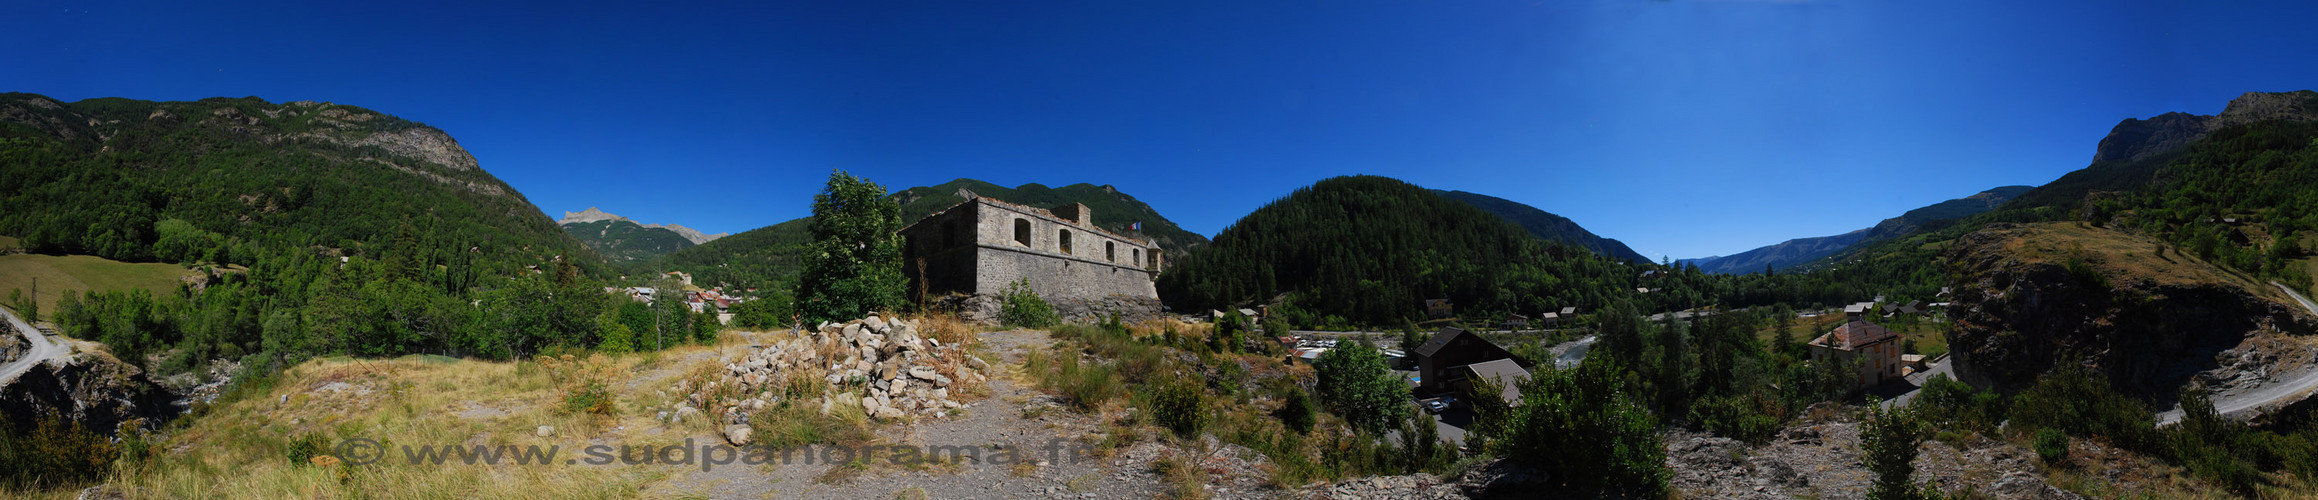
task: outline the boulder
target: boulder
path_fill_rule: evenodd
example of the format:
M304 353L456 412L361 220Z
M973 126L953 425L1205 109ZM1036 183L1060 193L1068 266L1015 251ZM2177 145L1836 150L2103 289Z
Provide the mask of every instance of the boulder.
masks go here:
M746 446L751 442L753 430L749 425L743 424L735 424L724 427L723 434L729 444L735 446Z
M541 425L535 431L535 435L539 437L552 437L555 433L555 429L553 426Z

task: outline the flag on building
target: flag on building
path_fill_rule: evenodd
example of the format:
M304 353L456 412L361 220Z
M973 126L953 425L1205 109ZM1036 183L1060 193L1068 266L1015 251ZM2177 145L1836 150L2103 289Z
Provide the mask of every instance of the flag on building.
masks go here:
M1130 224L1130 229L1134 231L1141 231L1141 223L1138 221Z

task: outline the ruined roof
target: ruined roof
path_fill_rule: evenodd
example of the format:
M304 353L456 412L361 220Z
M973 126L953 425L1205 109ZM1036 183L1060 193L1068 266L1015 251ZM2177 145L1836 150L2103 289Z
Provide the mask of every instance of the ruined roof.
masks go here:
M1892 339L1898 337L1885 327L1868 322L1855 320L1839 326L1829 333L1813 341L1815 344L1847 350L1855 349L1865 345Z

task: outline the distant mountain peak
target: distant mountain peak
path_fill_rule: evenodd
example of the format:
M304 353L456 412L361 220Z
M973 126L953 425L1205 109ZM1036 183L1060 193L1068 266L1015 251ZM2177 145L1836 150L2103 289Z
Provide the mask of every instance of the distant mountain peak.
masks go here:
M596 207L590 207L582 212L564 212L564 216L556 222L560 225L611 220L626 221L630 219L602 211Z
M706 243L730 235L731 233L719 233L711 235L684 226L673 224L642 224L641 227L664 229L677 233L696 245Z

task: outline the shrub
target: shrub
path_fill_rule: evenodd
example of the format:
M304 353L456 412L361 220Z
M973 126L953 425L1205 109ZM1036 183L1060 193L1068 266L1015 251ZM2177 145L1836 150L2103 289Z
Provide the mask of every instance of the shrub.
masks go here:
M1033 353L1026 360L1024 370L1036 376L1040 386L1063 397L1075 408L1082 411L1091 411L1099 408L1107 401L1125 392L1124 386L1115 376L1115 371L1105 364L1080 362L1078 353L1070 351L1052 353L1042 352Z
M1754 444L1761 444L1773 436L1780 428L1781 419L1763 411L1761 402L1750 395L1733 395L1709 397L1697 402L1690 410L1690 420L1701 428L1718 435Z
M1912 463L1918 454L1920 444L1926 436L1928 427L1909 408L1883 409L1878 404L1869 404L1868 417L1863 424L1861 432L1861 447L1864 455L1863 460L1874 477L1866 498L1900 500L1922 497L1911 477L1914 470Z
M118 449L102 435L87 430L78 423L55 417L37 418L30 432L19 433L6 418L0 418L0 487L11 489L61 485L99 480L119 455Z
M1286 391L1281 408L1275 411L1274 415L1289 429L1299 434L1309 433L1316 423L1316 415L1309 398L1304 390L1296 387Z
M1190 438L1198 436L1207 424L1209 416L1206 406L1206 396L1204 384L1180 375L1173 375L1160 378L1145 386L1151 389L1144 398L1143 409L1158 424L1171 430L1181 437Z
M1931 376L1910 405L1928 422L1937 424L1943 427L1961 427L1984 433L1992 431L1999 422L2003 421L2005 413L2001 396L1987 390L1977 390L1944 374Z
M902 242L897 233L901 226L898 201L886 197L885 187L841 172L833 172L822 191L816 194L808 230L812 235L795 288L795 305L805 324L861 318L871 312L897 309L904 304L904 278L901 270Z
M1008 286L1002 294L1002 302L1000 314L1001 321L1008 325L1026 328L1048 328L1060 322L1052 305L1030 288L1026 280L1018 280Z
M328 443L324 437L317 433L306 433L295 437L290 440L285 449L285 457L293 466L301 466L310 464L313 457L327 454Z
M2036 385L2014 397L2008 414L2013 424L2030 429L2054 427L2076 436L2102 436L2122 447L2147 452L2156 451L2161 444L2154 430L2152 413L2139 403L2113 391L2105 379L2095 377L2079 363L2063 361L2055 372L2042 376Z
M615 396L604 382L598 381L585 381L574 385L567 389L562 399L562 408L566 413L577 414L587 414L607 416L617 413Z
M2064 432L2053 428L2046 428L2038 431L2035 435L2033 446L2040 459L2047 463L2056 465L2065 463L2070 453L2070 440Z
M1501 427L1504 436L1493 444L1493 454L1535 467L1573 487L1624 490L1638 497L1658 497L1667 491L1670 473L1666 466L1664 447L1657 436L1657 419L1621 389L1621 377L1610 356L1588 357L1579 367L1568 370L1541 369L1522 385L1523 403L1510 408Z

